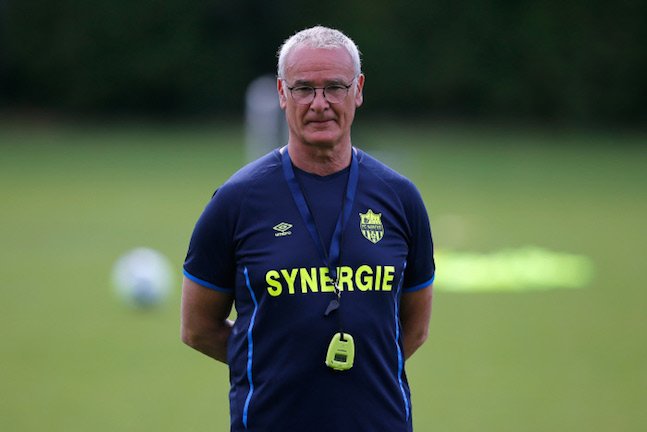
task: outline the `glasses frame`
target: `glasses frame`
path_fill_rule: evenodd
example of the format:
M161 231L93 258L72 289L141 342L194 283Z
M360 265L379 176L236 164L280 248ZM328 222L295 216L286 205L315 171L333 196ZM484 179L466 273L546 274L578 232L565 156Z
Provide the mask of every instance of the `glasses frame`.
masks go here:
M330 84L326 86L322 87L317 87L305 85L285 86L289 91L292 98L294 102L300 105L310 105L315 100L318 89L321 89L323 94L324 99L330 104L338 104L343 103L347 96L348 96L349 90L353 85L355 81L359 76L357 73L353 78L349 84ZM333 102L328 99L326 95L326 88L330 87L343 87L346 89L346 93L342 99L337 102ZM295 98L293 92L296 89L312 89L311 96L312 99L308 102L298 102ZM282 80L287 84L287 80L283 79Z

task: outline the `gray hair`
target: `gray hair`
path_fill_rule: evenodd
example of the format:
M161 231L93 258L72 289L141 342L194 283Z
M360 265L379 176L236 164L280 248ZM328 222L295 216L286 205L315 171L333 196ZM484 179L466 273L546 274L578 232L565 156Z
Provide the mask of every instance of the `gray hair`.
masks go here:
M329 49L342 47L346 49L350 55L354 64L355 74L361 74L361 67L360 52L356 44L342 32L338 30L322 26L315 26L298 32L284 41L278 51L278 62L277 69L278 77L284 77L285 69L285 60L294 47L298 45L303 45L314 48L327 48Z

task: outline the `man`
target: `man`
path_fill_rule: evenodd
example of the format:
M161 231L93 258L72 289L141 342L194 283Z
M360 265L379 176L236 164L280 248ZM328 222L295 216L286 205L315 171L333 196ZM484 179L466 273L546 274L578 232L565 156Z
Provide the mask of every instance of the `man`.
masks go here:
M231 430L295 432L308 431L412 431L410 393L403 364L427 338L435 267L429 222L421 197L411 182L351 145L351 128L356 108L362 104L364 80L357 46L340 31L318 26L299 32L287 40L279 51L277 90L289 127L289 143L241 169L217 190L195 226L184 267L182 314L182 341L203 353L229 365ZM234 303L238 318L233 322L227 319Z

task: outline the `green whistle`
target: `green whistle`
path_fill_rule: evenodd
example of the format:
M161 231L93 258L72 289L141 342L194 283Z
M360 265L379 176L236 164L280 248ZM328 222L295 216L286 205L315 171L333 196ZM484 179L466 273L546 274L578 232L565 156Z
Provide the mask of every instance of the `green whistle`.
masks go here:
M325 364L332 369L340 371L348 370L353 367L355 353L355 349L353 337L349 334L340 332L334 335L328 347Z

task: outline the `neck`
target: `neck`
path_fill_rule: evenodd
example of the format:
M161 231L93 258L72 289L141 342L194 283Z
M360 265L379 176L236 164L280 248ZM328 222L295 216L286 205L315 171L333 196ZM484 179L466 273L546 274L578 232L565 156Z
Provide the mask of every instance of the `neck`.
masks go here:
M344 169L350 165L352 148L350 144L342 146L328 147L305 146L296 144L289 142L288 147L289 153L293 164L298 168L306 172L322 176L333 174Z

